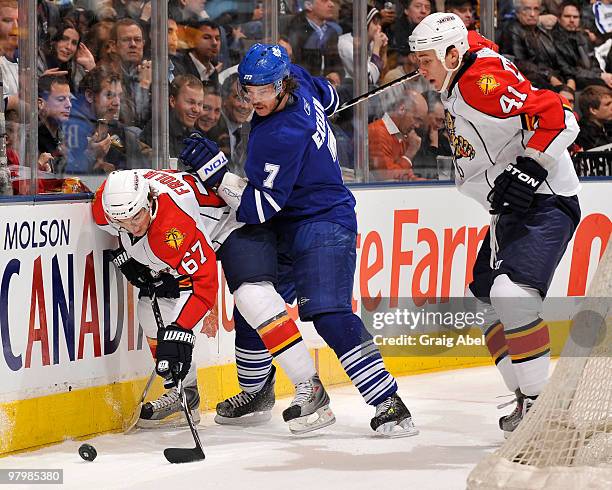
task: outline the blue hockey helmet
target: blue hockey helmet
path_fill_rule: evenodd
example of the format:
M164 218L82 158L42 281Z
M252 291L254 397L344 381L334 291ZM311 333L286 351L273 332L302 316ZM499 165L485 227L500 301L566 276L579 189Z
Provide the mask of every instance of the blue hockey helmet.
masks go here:
M244 86L253 85L257 86L261 85L274 84L278 90L281 88L282 82L289 74L290 62L288 54L284 47L276 44L266 44L256 43L251 47L238 66L238 72L240 84Z

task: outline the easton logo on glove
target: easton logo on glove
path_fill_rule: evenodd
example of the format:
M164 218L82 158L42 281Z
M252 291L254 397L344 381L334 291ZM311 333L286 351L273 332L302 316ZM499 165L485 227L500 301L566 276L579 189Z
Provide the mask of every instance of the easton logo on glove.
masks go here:
M513 164L511 163L507 165L505 170L517 178L521 181L527 184L536 189L541 185L541 181L528 174L522 172Z
M168 329L164 333L163 340L168 341L181 342L189 344L193 346L195 345L195 337L193 333L189 331Z
M494 179L494 185L487 197L488 200L491 204L491 214L498 214L508 212L526 213L530 207L534 199L535 193L547 177L548 171L537 162L529 157L518 156L515 163L508 164L501 173Z
M228 159L221 150L213 159L209 161L200 168L198 172L202 179L206 179L213 174L220 168L228 163Z

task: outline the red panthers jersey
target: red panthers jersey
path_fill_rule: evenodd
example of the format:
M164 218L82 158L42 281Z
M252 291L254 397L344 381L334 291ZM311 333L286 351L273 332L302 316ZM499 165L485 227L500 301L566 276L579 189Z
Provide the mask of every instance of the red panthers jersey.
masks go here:
M565 100L553 91L536 89L519 71L514 64L491 49L483 48L472 54L466 54L465 61L447 91L441 95L446 114L445 122L456 163L456 185L461 192L475 199L489 210L489 204L486 198L496 177L500 174L507 164L515 162L518 155L523 156L528 148L538 152L540 162L549 171L546 183L538 189L538 193L557 194L567 196L576 194L579 189L579 182L567 149L574 142L579 130L574 114Z
M151 188L157 195L154 212L155 216L145 236L136 238L117 226L108 222L102 206L101 199L104 183L98 190L92 204L93 216L96 224L117 237L129 255L155 272L168 272L180 278L180 296L175 305L171 318L163 318L168 323L174 322L184 328L193 328L214 305L218 286L216 258L214 252L231 232L242 225L236 222L234 212L214 193L206 188L191 174L184 172L162 171L140 169L139 173L148 180Z

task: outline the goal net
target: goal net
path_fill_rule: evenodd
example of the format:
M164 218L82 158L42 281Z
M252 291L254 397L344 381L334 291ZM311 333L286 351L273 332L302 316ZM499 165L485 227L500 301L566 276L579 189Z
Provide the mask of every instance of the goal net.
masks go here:
M550 381L520 425L496 452L485 457L472 471L468 478L468 489L572 489L612 489L612 300L612 240L610 240L579 311L572 320L571 332Z

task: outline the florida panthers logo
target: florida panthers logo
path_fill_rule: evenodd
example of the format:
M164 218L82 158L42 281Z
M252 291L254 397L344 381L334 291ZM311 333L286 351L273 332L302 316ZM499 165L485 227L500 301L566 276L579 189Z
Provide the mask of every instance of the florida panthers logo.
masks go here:
M482 74L477 83L478 87L484 95L488 95L494 92L496 88L500 86L500 83L497 82L493 75L487 74Z
M445 111L445 124L449 138L449 140L453 148L453 152L455 159L464 158L471 160L475 157L475 150L471 143L462 136L456 134L455 119L448 111Z
M182 233L176 228L172 228L165 232L165 243L172 248L178 250L182 244L184 240L186 235Z

